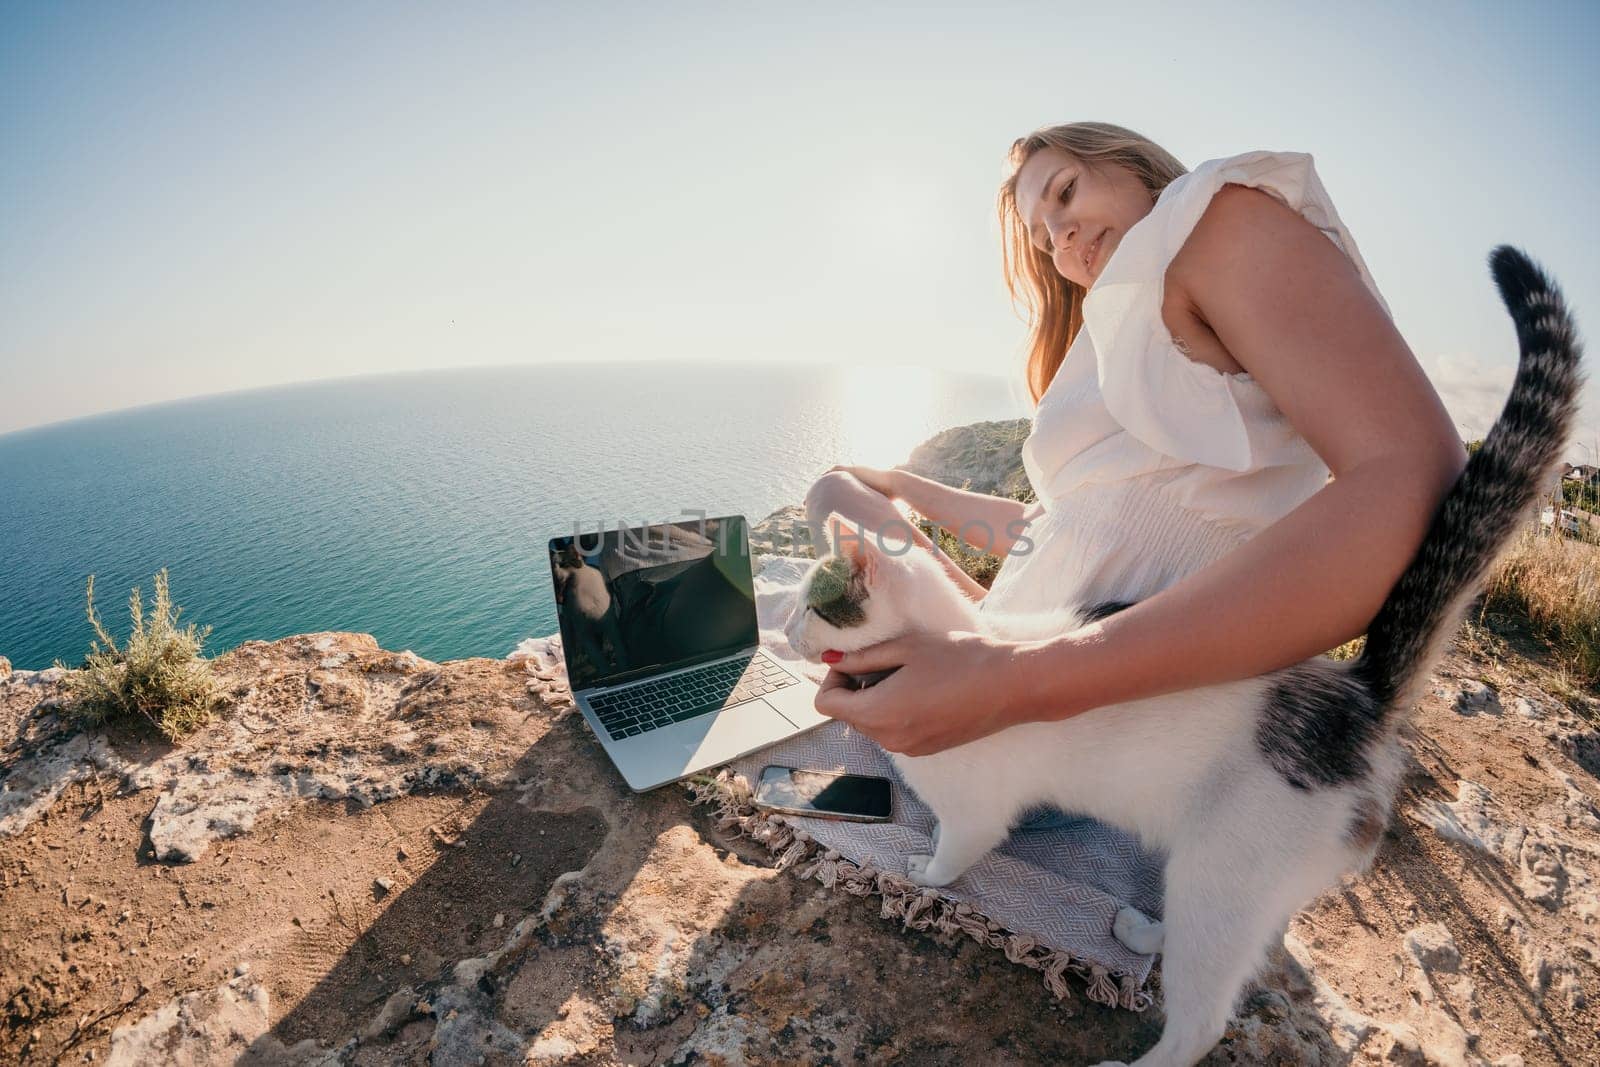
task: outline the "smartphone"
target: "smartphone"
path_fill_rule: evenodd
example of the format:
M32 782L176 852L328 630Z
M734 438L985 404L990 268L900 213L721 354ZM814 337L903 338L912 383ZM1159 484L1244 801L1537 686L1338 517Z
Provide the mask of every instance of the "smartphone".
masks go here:
M763 769L754 799L755 806L767 810L820 818L865 822L882 822L891 819L891 782L886 778L798 769L771 764Z

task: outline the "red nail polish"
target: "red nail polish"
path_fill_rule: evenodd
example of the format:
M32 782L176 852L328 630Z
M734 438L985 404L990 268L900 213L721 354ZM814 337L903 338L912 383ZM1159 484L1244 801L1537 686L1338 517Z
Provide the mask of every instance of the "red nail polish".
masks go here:
M836 650L826 650L822 653L821 658L824 663L833 664L839 662L843 657L843 653Z

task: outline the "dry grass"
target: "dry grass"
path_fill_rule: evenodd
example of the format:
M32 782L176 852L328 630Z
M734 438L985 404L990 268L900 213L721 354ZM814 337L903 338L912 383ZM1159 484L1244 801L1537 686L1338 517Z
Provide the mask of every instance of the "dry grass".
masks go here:
M1365 640L1364 634L1326 653L1329 658L1342 661L1355 659L1363 651Z
M1600 547L1582 540L1543 532L1531 525L1519 535L1492 569L1486 585L1483 610L1525 618L1532 630L1549 644L1554 662L1579 685L1591 686L1600 681Z
M176 626L182 610L171 605L165 568L155 576L156 597L152 612L146 617L138 587L133 589L129 602L132 630L120 650L93 608L94 575L88 577L86 614L97 636L82 667L74 670L57 660L56 666L69 670L64 680L71 702L70 711L94 724L125 716L142 716L175 741L207 722L222 691L207 660L199 655L212 627L197 628L193 623L181 630Z

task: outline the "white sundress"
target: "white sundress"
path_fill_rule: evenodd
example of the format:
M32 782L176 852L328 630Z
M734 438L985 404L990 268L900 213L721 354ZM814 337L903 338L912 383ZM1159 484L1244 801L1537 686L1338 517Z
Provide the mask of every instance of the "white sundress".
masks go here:
M985 610L1040 611L1065 605L1145 599L1223 556L1298 506L1325 484L1329 470L1249 373L1228 374L1191 359L1177 348L1161 317L1164 274L1217 190L1229 182L1260 188L1299 212L1347 255L1387 314L1388 307L1305 153L1256 151L1204 163L1166 186L1150 213L1128 231L1084 299L1084 324L1037 407L1021 456L1039 502L1028 511L1024 538L1005 559L984 602Z

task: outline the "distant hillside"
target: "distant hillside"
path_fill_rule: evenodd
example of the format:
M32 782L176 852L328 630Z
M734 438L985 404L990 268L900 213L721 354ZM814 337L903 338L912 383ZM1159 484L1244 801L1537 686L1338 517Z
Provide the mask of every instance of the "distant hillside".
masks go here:
M1032 501L1035 495L1023 468L1020 451L1031 427L1030 419L980 422L944 430L915 448L905 466L915 473L958 488Z

